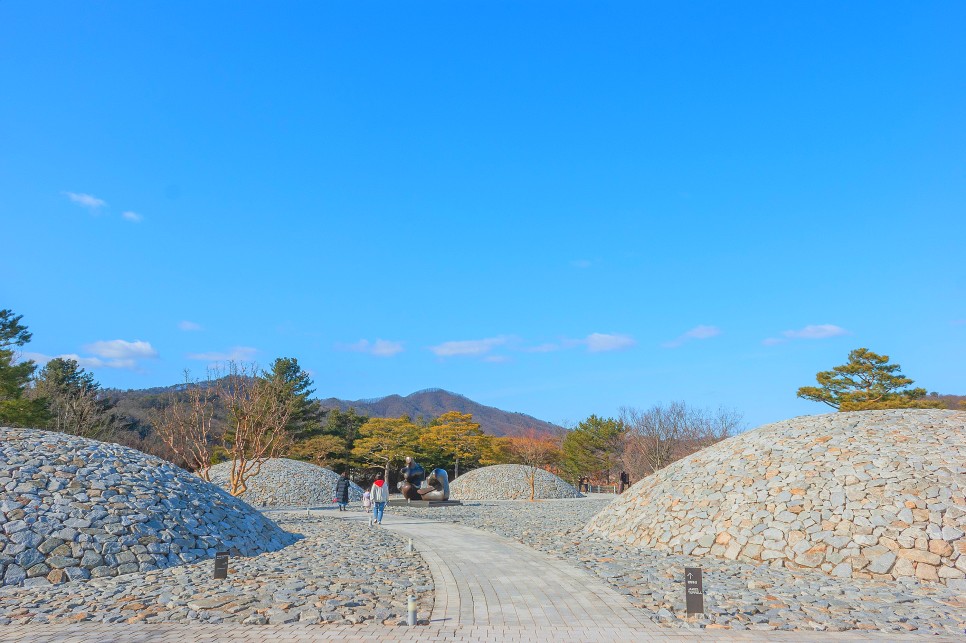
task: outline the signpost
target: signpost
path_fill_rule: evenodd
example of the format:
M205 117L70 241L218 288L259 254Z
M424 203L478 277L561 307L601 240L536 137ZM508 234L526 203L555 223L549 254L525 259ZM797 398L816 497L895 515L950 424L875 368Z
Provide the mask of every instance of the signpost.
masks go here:
M223 551L221 552L216 552L214 564L214 579L227 579L229 556L229 552Z
M690 615L704 612L704 602L702 568L685 568L686 606L687 614Z

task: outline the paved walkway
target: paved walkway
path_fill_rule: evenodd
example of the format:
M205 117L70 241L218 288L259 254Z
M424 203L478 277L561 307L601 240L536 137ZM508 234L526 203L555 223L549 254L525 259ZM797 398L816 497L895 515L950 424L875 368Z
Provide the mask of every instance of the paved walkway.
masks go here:
M693 641L732 642L925 641L923 636L862 632L828 633L661 628L632 608L624 597L589 574L565 562L499 536L471 528L389 514L380 529L388 529L413 542L432 570L436 601L430 617L430 625L411 628L368 625L275 626L147 624L132 625L81 623L66 625L35 624L0 626L0 641L22 643L219 643L307 643L319 641L405 641L434 642L438 641L523 642L540 643L604 641L663 643ZM338 519L368 521L368 515L350 512L336 515ZM953 641L943 637L929 637L928 641Z
M388 529L399 534L401 538L412 538L415 546L432 569L436 601L429 623L441 625L535 627L562 626L631 628L638 631L659 631L659 627L632 608L624 597L588 573L565 562L491 533L458 525L387 514L382 525L373 529ZM368 515L348 512L338 517L346 520L367 521Z
M22 643L311 643L326 641L370 643L390 641L427 643L460 641L488 643L508 642L545 643L580 643L618 641L622 643L683 643L687 642L780 643L800 643L838 641L870 643L884 641L926 643L950 642L956 639L937 637L891 636L876 632L861 633L739 632L700 630L664 629L658 632L644 632L621 628L593 627L541 627L453 626L388 627L372 625L276 626L139 624L133 625L80 623L76 625L29 625L0 627L0 641Z

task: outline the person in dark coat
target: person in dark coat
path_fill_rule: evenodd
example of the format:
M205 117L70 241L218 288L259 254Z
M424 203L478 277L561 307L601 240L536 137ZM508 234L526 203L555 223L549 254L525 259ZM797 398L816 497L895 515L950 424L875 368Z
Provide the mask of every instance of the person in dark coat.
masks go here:
M345 511L349 502L349 495L350 483L348 475L348 472L343 472L342 477L339 478L335 488L335 499L338 504L340 511Z

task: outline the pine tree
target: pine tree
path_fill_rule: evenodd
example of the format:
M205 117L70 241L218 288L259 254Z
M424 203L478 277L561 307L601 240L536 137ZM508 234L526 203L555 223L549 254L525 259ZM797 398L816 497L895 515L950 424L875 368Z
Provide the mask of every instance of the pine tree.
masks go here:
M816 379L820 386L800 387L797 393L798 397L824 403L840 411L848 411L899 408L942 408L942 403L923 399L927 393L924 388L909 388L915 381L902 375L899 364L890 364L888 355L879 355L866 348L857 348L849 353L848 363L817 374Z
M37 366L33 361L28 360L15 362L17 355L14 348L23 346L31 340L32 335L21 322L22 315L14 315L10 309L1 309L0 314L0 425L40 427L46 424L48 417L46 401L39 398L29 398L24 395Z

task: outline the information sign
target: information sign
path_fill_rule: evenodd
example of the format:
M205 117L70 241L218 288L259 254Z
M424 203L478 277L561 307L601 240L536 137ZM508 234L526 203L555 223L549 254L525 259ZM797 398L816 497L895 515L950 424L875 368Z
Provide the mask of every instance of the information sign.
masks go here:
M686 606L687 613L690 615L704 612L702 568L685 568Z

